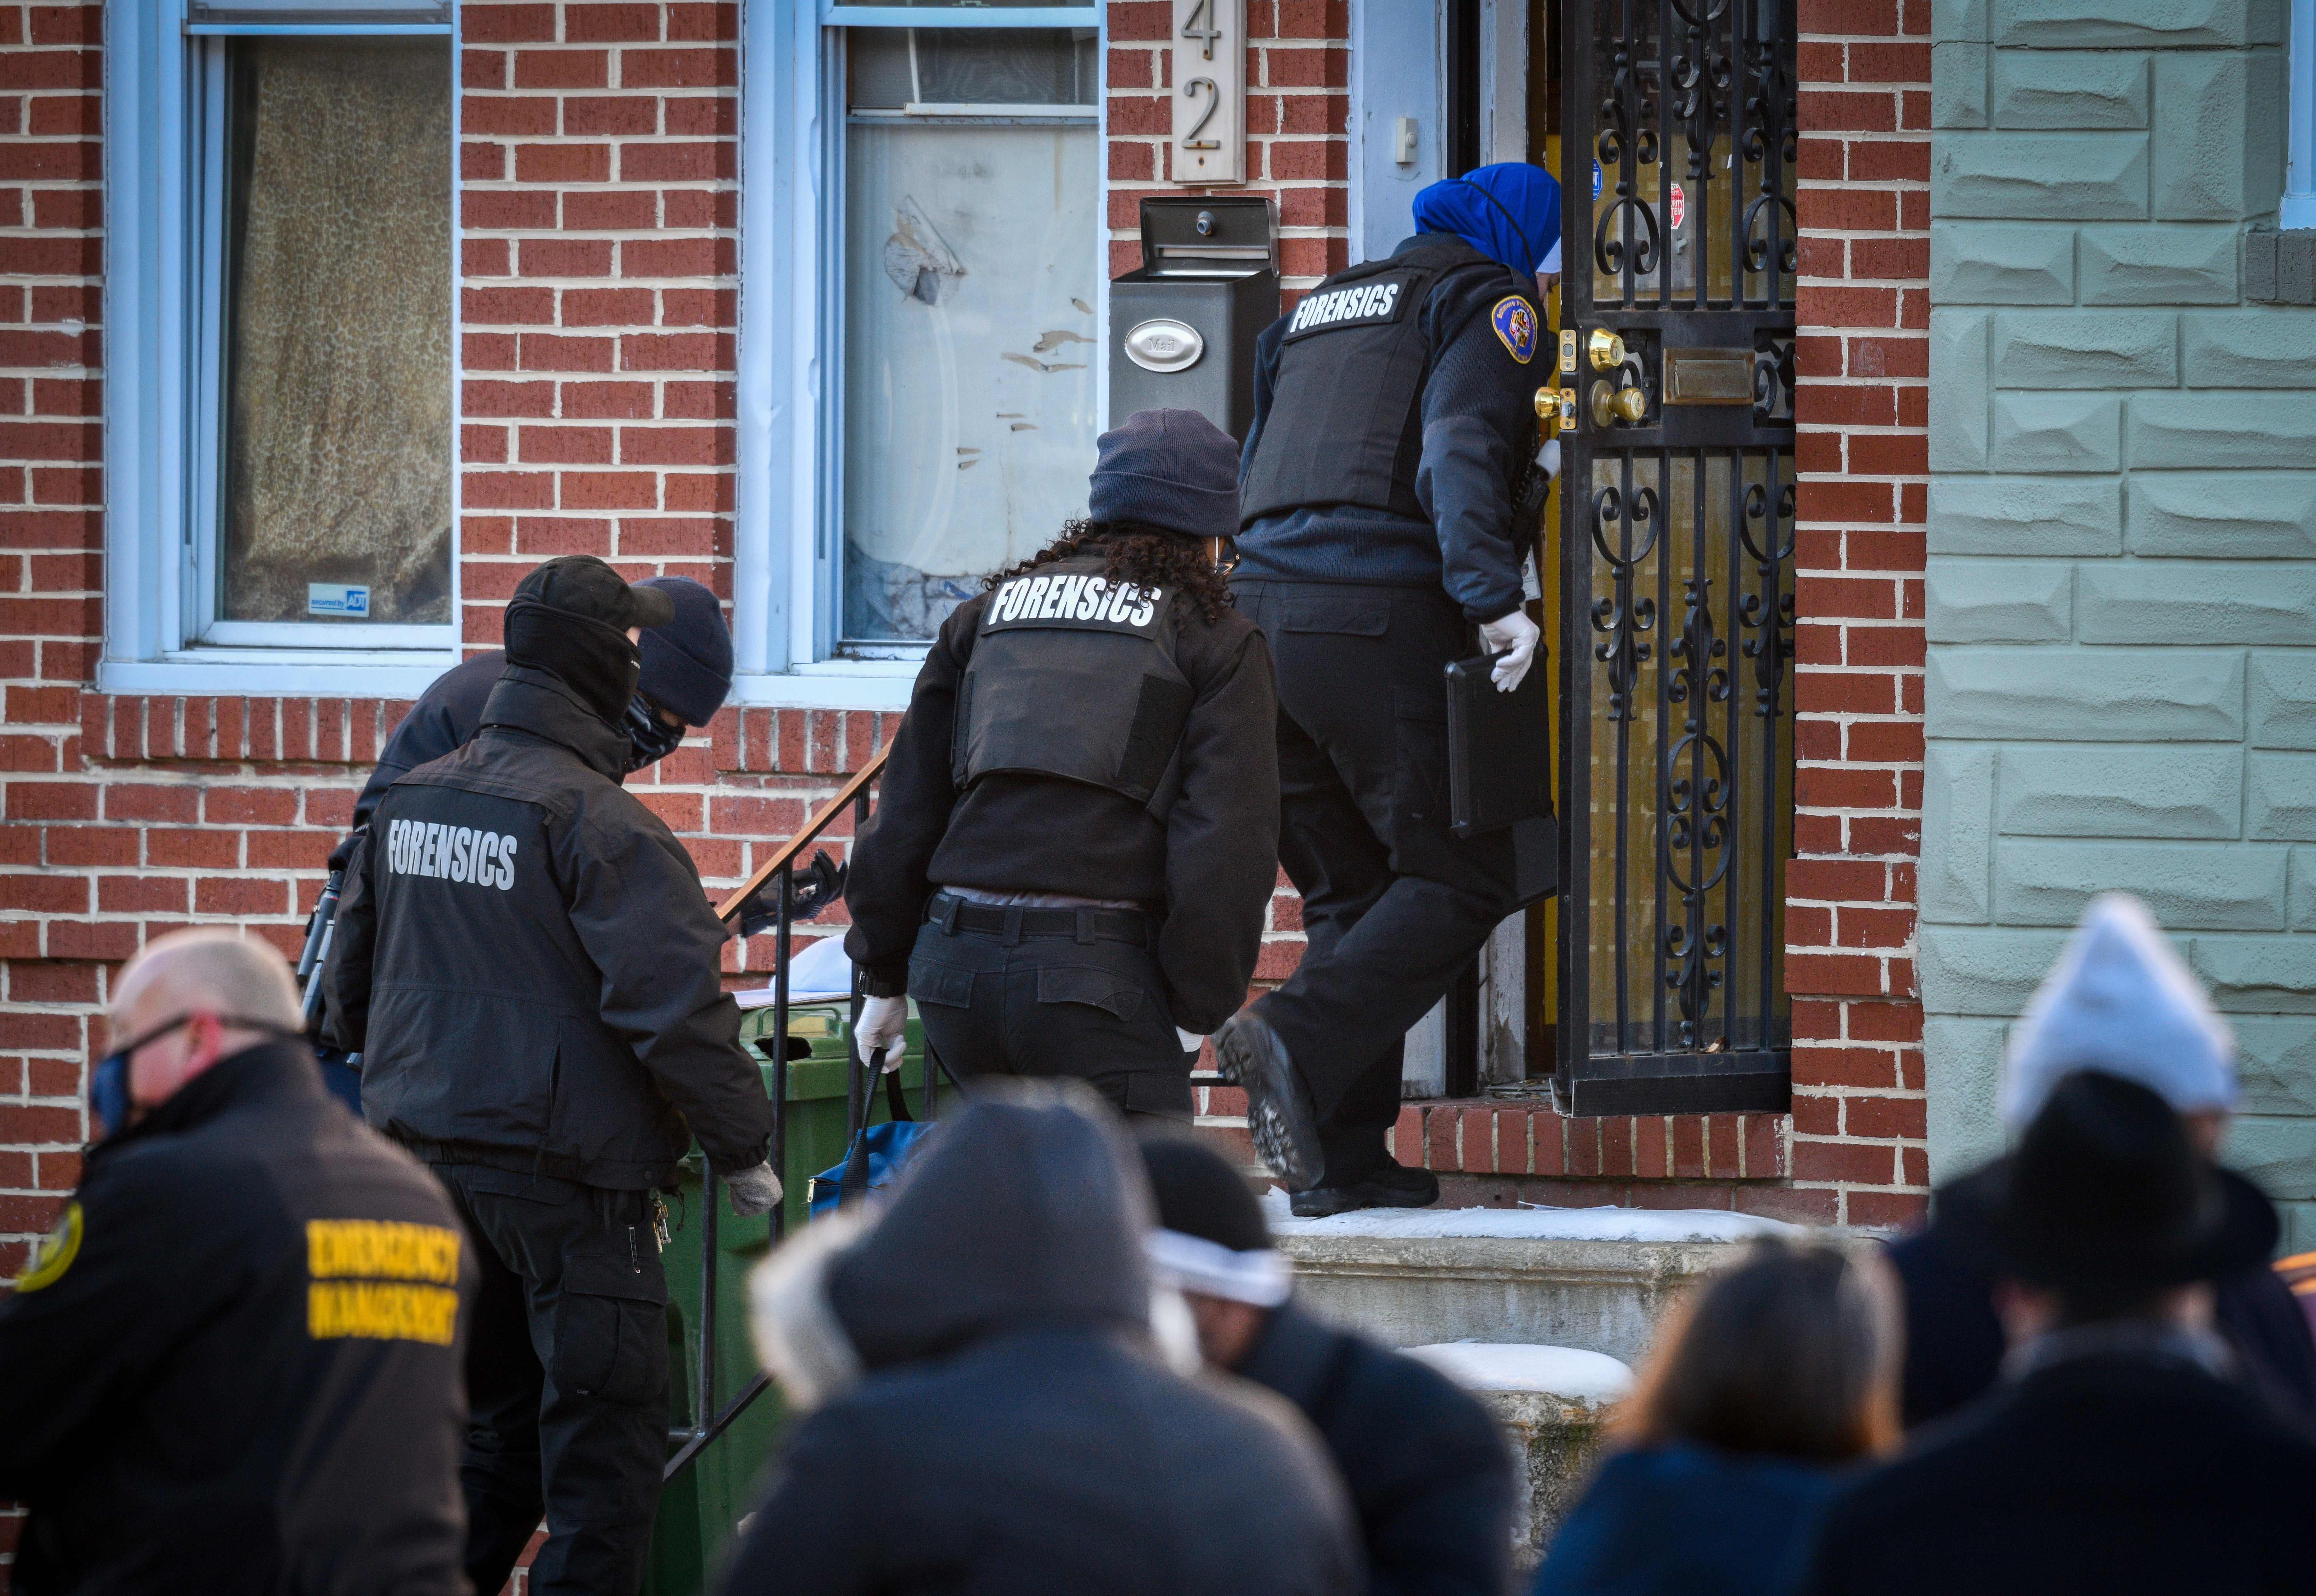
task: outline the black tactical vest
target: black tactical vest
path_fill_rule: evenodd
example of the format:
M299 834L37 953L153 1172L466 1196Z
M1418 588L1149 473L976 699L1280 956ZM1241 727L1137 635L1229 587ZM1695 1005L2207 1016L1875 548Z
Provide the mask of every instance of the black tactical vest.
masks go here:
M959 791L985 775L1002 772L1038 774L1109 788L1146 807L1162 822L1180 784L1177 754L1195 694L1173 657L1171 616L1176 592L1104 577L1105 558L1098 555L1055 562L1002 582L989 594L955 708L951 778Z
M1440 280L1455 269L1489 262L1460 236L1424 234L1416 245L1384 260L1363 263L1323 280L1289 314L1274 375L1272 400L1241 492L1242 526L1270 514L1307 505L1348 504L1424 520L1414 486L1421 456L1421 400L1432 352L1421 327L1423 307Z

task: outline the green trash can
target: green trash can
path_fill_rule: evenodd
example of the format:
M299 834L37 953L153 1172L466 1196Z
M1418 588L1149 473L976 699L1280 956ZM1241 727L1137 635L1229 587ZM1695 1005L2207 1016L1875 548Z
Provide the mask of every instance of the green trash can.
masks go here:
M664 1488L645 1589L648 1596L690 1596L705 1591L742 1517L753 1510L788 1414L776 1386L758 1396L719 1437L705 1445ZM806 1223L808 1178L842 1162L848 1149L846 1091L851 1046L848 1003L796 1004L788 1013L789 1059L783 1210L789 1235ZM661 1255L668 1284L672 1432L687 1432L693 1422L700 1380L699 1326L702 1324L702 1158L696 1147L686 1160L678 1193L668 1200L670 1241ZM735 1219L719 1191L714 1238L717 1262L712 1308L715 1407L721 1410L745 1390L760 1370L748 1328L747 1276L771 1248L771 1217ZM904 1080L913 1111L923 1116L922 1031L913 1007L907 1024ZM744 1014L741 1041L758 1054L773 1035L773 1011L767 1006ZM886 1119L882 1085L870 1082L869 1123ZM772 1090L773 1065L762 1064L767 1094ZM672 1433L671 1457L683 1445L683 1434Z

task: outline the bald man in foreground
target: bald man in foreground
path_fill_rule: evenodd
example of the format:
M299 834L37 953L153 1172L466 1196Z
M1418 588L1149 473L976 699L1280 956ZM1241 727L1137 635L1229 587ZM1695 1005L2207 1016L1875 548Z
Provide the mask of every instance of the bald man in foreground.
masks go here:
M19 1596L55 1592L318 1592L431 1596L466 1592L458 1468L465 1422L460 1355L476 1274L457 1218L437 1184L414 1160L353 1120L325 1092L286 964L272 950L219 929L159 938L114 979L110 1054L94 1077L112 1124L87 1157L83 1181L0 1311L0 1495L30 1505L13 1575Z

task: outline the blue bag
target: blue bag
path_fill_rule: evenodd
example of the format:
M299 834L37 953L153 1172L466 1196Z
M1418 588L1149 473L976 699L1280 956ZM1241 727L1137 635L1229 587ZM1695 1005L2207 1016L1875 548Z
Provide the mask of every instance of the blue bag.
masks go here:
M807 1190L809 1215L816 1219L887 1185L898 1176L914 1144L932 1126L916 1121L911 1113L896 1071L884 1075L890 1119L886 1122L864 1127L856 1136L845 1161L810 1178Z

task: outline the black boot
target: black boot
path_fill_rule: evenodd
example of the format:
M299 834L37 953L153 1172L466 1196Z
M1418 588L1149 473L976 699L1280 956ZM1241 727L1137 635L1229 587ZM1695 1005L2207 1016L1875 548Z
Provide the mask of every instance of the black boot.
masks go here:
M1211 1037L1223 1077L1246 1092L1248 1126L1258 1154L1290 1190L1320 1179L1325 1167L1315 1111L1308 1089L1295 1070L1284 1047L1268 1023L1250 1008L1232 1016Z
M1290 1192L1290 1209L1297 1217L1316 1217L1368 1208L1425 1208L1438 1201L1440 1189L1436 1175L1427 1169L1407 1167L1389 1160L1361 1179L1341 1185L1315 1187Z

